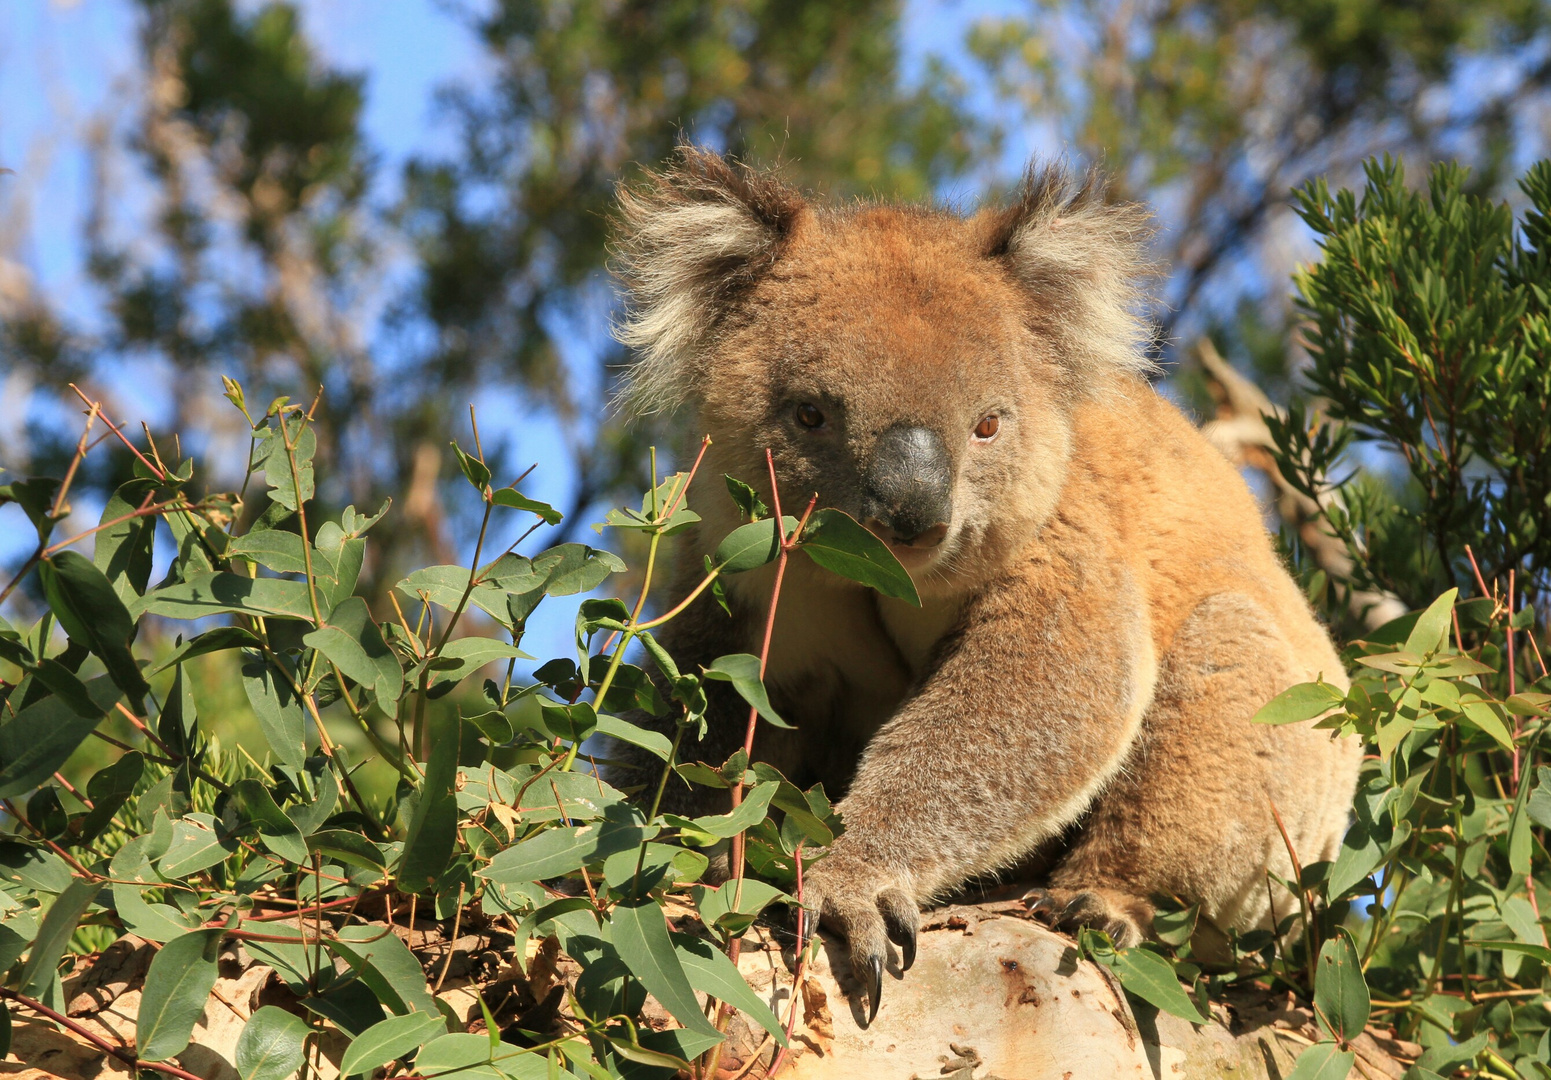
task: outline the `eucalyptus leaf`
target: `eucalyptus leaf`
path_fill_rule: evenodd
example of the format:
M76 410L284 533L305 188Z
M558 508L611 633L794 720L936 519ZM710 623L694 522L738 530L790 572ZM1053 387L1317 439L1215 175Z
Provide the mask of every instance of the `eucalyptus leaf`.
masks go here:
M431 752L404 845L404 850L398 873L399 888L408 893L422 892L435 885L451 858L457 835L457 804L453 790L461 738L461 722L454 712L432 721Z
M1320 951L1316 970L1314 1002L1319 1023L1338 1042L1346 1043L1357 1037L1366 1027L1370 1010L1370 999L1358 951L1348 931L1343 927L1337 927L1334 935L1326 941Z
M270 1005L255 1010L244 1025L235 1049L234 1064L241 1080L283 1080L296 1074L303 1063L306 1038L312 1031L301 1018L283 1009Z
M832 507L813 513L803 532L800 547L815 563L843 577L870 587L887 596L903 600L919 608L920 599L913 581L885 543L844 512Z
M760 659L746 652L719 657L702 670L705 678L731 683L740 696L753 707L760 717L777 727L791 729L792 725L783 720L775 711L769 701L760 671Z
M144 1061L162 1061L181 1053L189 1044L194 1028L205 1008L218 976L217 960L224 931L219 928L192 931L168 942L156 953L147 972L136 1021L136 1054Z
M435 1037L446 1034L446 1023L439 1013L414 1012L386 1018L354 1037L340 1059L339 1074L345 1077L368 1073L419 1048Z
M1173 968L1168 961L1154 952L1139 947L1119 950L1115 953L1113 968L1125 990L1164 1011L1197 1024L1208 1022L1208 1018L1201 1014L1196 1004L1184 990Z
M614 909L611 922L611 940L620 957L643 986L687 1029L720 1040L720 1034L707 1020L701 1011L685 970L668 932L663 910L654 899L623 902Z

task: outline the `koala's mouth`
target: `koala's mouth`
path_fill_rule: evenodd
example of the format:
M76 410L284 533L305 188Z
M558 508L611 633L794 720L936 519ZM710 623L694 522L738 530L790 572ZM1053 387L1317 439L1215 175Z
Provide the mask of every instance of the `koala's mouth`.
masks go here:
M919 568L931 563L942 553L944 543L950 533L950 526L946 523L938 523L913 536L905 537L892 528L875 518L871 518L864 522L867 528L886 543L897 559L908 568Z

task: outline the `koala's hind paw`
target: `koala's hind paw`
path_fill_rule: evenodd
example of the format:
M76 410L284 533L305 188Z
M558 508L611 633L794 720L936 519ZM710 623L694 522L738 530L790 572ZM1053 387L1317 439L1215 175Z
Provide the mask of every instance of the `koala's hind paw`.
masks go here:
M920 910L906 884L864 862L849 860L831 854L810 871L803 889L808 933L813 933L815 920L825 929L844 940L850 953L852 974L867 993L869 1026L877 1015L881 997L883 975L888 953L887 943L891 941L901 949L901 970L908 970L915 960Z
M1117 890L1105 888L1067 888L1053 887L1032 889L1023 897L1036 917L1056 929L1069 932L1085 927L1105 931L1117 947L1130 947L1141 943L1151 932L1154 909L1151 904L1140 898Z

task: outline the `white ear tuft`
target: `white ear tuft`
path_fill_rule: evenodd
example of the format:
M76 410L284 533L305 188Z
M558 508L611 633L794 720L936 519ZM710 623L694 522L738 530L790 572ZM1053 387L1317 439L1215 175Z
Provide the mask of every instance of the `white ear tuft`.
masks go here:
M614 330L617 339L637 352L618 403L634 414L673 410L689 397L698 373L698 354L728 309L749 286L774 263L781 243L804 206L801 196L773 176L730 163L714 152L684 145L670 169L649 174L641 185L618 190L619 228L613 268L628 290L624 317Z
M1098 387L1113 373L1144 377L1155 369L1146 352L1153 334L1145 310L1149 297L1145 284L1155 273L1146 251L1153 229L1149 212L1139 204L1106 202L1106 182L1098 170L1090 170L1079 182L1060 166L1029 164L1014 204L993 217L986 254L1003 260L1031 295L1035 320L1053 339L1078 387Z

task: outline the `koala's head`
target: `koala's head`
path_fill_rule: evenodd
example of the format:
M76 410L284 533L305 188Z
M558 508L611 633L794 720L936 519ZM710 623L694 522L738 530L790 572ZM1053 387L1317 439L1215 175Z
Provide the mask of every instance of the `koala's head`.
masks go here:
M715 444L713 467L765 488L765 448L772 449L787 513L798 513L810 494L851 514L887 541L928 596L995 571L1052 511L1072 452L1070 413L1080 402L1145 373L1145 325L1138 310L1149 219L1138 206L1107 204L1095 174L1077 183L1058 168L1030 169L1012 204L968 216L911 206L816 207L774 176L731 164L713 153L686 147L674 167L622 192L616 267L629 292L619 337L638 352L622 400L634 413L690 407Z

